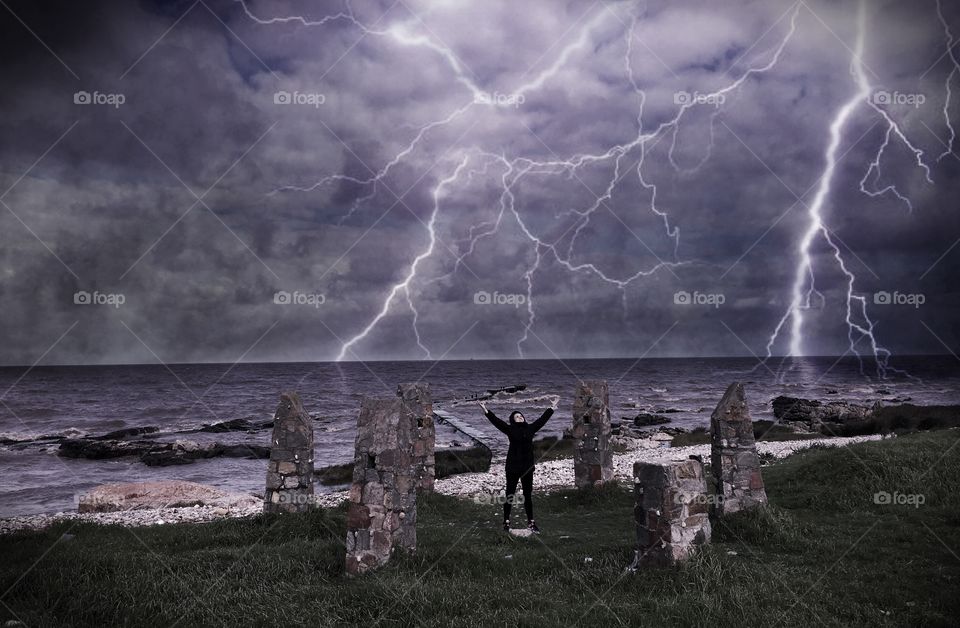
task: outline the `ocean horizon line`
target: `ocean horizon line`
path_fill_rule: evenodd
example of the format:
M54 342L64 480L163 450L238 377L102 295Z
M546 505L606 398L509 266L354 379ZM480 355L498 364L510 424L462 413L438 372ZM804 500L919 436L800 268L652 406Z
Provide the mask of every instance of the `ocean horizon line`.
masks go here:
M647 362L687 360L752 360L759 364L764 362L790 360L848 359L855 360L858 356L847 354L797 356L775 355L765 358L747 355L710 355L642 357L630 356L577 356L528 358L506 357L501 358L495 357L433 359L427 358L405 359L335 360L276 360L232 361L152 362L57 363L35 364L16 364L0 365L0 369L25 369L33 370L45 368L86 368L150 366L162 367L185 366L218 366L299 364L310 365L364 364L435 363L504 362L541 362L634 360ZM958 358L954 353L910 353L890 356L890 360L914 358ZM873 361L873 356L861 356L862 361Z

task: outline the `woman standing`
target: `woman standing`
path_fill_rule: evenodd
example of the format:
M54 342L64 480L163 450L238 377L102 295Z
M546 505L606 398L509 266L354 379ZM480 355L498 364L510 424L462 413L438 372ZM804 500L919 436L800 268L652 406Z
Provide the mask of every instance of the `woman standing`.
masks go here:
M531 424L527 423L522 412L514 410L509 416L509 423L505 422L488 409L483 402L478 402L488 420L509 438L509 447L506 462L506 499L504 503L504 530L510 531L510 515L518 481L521 485L524 505L528 523L527 528L535 533L541 532L533 517L532 488L535 463L532 443L533 437L546 423L554 412L554 408L547 408L536 422Z

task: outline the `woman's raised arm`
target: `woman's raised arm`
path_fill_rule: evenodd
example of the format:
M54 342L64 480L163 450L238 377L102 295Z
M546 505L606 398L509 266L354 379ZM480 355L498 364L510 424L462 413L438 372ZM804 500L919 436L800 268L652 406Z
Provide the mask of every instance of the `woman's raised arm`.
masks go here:
M482 401L478 403L487 419L500 431L505 434L509 435L509 427L504 421L496 416L492 411L488 410L485 404Z
M534 432L539 431L547 422L550 418L554 412L554 408L549 408L544 411L540 418L532 424L532 428Z

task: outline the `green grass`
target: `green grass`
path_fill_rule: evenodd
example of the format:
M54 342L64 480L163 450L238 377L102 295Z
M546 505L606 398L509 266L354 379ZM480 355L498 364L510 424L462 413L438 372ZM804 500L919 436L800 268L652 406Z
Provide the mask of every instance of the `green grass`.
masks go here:
M535 496L538 520L546 532L538 539L514 539L499 531L499 508L433 494L419 501L419 548L416 556L399 556L386 568L355 580L343 577L344 510L285 516L135 529L63 523L45 531L0 537L0 619L16 616L28 625L230 625L408 625L453 626L629 625L672 626L956 625L960 605L960 430L947 430L834 449L816 448L763 469L771 506L715 522L713 542L683 567L626 574L634 541L631 491L616 487L581 492L567 491ZM923 506L876 504L873 497L878 491L924 494ZM67 531L76 538L57 542Z

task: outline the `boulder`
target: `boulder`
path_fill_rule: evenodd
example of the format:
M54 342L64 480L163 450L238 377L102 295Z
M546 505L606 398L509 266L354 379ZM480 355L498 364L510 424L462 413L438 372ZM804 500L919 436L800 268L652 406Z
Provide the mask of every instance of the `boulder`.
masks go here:
M872 406L868 406L841 401L834 401L823 403L819 401L783 396L778 396L771 401L775 418L779 422L809 431L824 431L824 424L844 424L849 422L864 421L870 419L881 406L878 402Z
M260 501L256 498L246 494L231 492L201 484L183 481L168 480L155 482L108 484L99 486L80 496L78 508L80 513L103 512L200 506L213 506L226 509L254 506Z
M642 412L632 419L634 426L643 427L666 424L671 422L670 418L662 415L644 412Z
M67 439L60 444L58 455L65 457L98 460L138 456L143 463L149 466L166 466L191 463L199 459L224 456L256 459L269 458L269 448L258 445L212 443L202 444L187 440L179 440L172 442L162 442L146 440L101 440L85 438L81 439Z
M81 458L99 460L142 455L153 450L160 450L172 447L172 443L159 443L155 441L138 440L134 441L116 440L98 440L87 438L65 439L59 446L58 455L70 458Z
M132 436L138 436L155 433L159 432L159 428L154 426L146 426L144 427L136 427L124 428L109 432L101 436L93 437L96 440L116 440L128 438Z
M273 422L255 423L247 419L240 418L203 425L199 431L210 433L219 433L239 431L255 431L267 428L272 427Z

